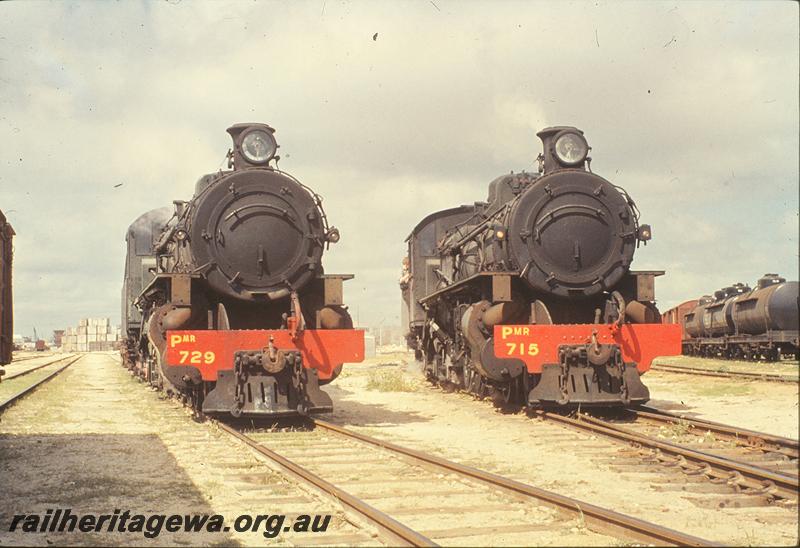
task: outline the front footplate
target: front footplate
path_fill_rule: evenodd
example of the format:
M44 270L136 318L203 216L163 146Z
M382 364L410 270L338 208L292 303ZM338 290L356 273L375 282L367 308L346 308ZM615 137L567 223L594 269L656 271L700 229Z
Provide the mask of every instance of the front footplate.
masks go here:
M214 415L227 414L237 417L259 417L315 414L332 411L332 399L320 389L317 370L303 367L301 352L294 350L276 350L270 345L269 349L253 351L236 351L234 361L234 370L219 370L215 388L205 396L202 407L204 413Z

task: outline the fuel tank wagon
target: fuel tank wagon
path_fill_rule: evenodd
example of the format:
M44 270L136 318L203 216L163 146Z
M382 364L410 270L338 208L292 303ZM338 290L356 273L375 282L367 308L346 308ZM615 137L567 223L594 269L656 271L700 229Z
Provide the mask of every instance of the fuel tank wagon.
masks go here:
M625 190L590 170L589 147L582 131L572 126L549 127L538 133L543 145L538 172L503 175L490 182L486 201L439 211L426 216L411 232L400 282L408 342L431 380L511 402L533 405L624 405L648 401L650 393L640 380L654 356L680 353L680 331L676 326L662 325L655 297L655 279L665 272L631 270L635 249L651 239L651 226L641 223L637 206Z
M152 384L185 399L204 414L261 417L328 412L333 408L330 397L319 387L334 380L345 363L363 360L363 332L354 328L343 299L343 282L354 277L348 274L325 274L321 258L330 245L339 241L339 231L329 223L319 195L290 174L279 169L274 129L264 124L237 124L227 129L234 143L228 154L228 170L201 176L190 201L174 200L173 207L157 209L140 216L127 231L127 254L122 298L123 320L127 339L123 352L125 365Z
M729 359L775 361L783 357L793 357L799 360L798 351L800 345L798 321L800 302L798 298L798 281L789 281L775 273L768 273L759 279L754 290L741 282L715 292L713 297L707 295L701 298L696 305L684 315L669 314L666 321L681 324L684 334L682 345L683 354L696 356Z

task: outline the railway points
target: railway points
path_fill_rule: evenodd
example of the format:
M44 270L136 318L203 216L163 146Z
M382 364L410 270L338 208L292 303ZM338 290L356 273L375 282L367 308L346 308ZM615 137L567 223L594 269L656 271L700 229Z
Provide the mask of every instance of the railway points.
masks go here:
M443 394L440 389L422 384L408 392L360 391L373 375L354 367L344 380L344 391L337 399L340 412L333 415L337 423L343 423L350 429L387 442L398 444L486 470L517 481L561 490L566 485L571 485L573 497L591 490L593 503L603 506L605 501L624 496L625 500L613 509L660 523L665 516L672 526L695 519L710 528L690 531L696 535L729 544L738 537L735 530L718 530L718 524L730 520L744 530L762 521L789 534L796 526L794 501L789 500L722 482L713 482L704 476L686 474L677 466L663 466L649 451L610 439L587 430L574 430L548 420L541 421L510 410L498 414L489 401L474 401L465 393ZM751 453L756 461L766 452L741 448L733 456ZM791 458L767 456L790 471ZM732 449L719 434L714 446L724 452ZM688 427L681 425L666 428L665 437ZM398 363L397 354L389 354L383 361ZM459 431L450 431L445 424L454 424ZM480 444L469 444L470 439L481 439ZM696 437L709 439L704 431ZM635 509L640 509L648 514L641 516ZM779 534L772 542L781 543Z
M725 456L718 454L724 450L703 447L699 449L687 444L661 439L655 435L643 433L585 413L578 413L574 418L550 412L542 412L538 415L547 420L595 433L651 451L651 457L666 466L675 467L690 474L701 474L713 481L725 483L735 491L743 490L747 493L788 502L796 506L798 495L797 458L792 459L785 455L777 455L778 460L768 454L750 458L758 463L745 462L742 456L748 451L737 451L735 456Z

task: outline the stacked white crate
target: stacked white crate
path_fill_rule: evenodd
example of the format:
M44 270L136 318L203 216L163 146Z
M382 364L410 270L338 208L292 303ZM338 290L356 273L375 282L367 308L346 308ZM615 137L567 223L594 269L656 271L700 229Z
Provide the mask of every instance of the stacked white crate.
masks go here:
M80 352L95 351L109 351L115 349L118 341L118 328L115 329L111 324L109 318L84 318L79 321L79 324L76 329L71 327L66 330L63 349L66 351L76 351Z

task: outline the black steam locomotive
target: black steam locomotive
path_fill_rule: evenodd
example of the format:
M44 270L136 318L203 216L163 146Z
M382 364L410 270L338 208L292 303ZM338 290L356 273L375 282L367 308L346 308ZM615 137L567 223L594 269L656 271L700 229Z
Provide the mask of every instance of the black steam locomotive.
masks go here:
M167 391L183 396L204 413L254 416L331 411L331 399L318 388L338 376L344 362L359 362L363 356L363 332L354 330L342 297L342 283L352 275L324 275L321 259L325 248L339 240L339 231L328 224L321 198L297 179L277 168L277 145L272 127L261 124L237 124L228 129L234 145L228 154L228 170L200 177L191 201L174 201L174 211L164 207L144 214L130 226L127 236L128 250L123 291L123 324L127 339L123 352L125 364L151 383Z
M798 330L798 281L789 281L775 274L766 274L757 281L757 287L753 289L741 283L716 291L713 297L705 295L678 320L682 322L685 335L682 346L685 355L732 359L778 361L783 356L797 359L800 348L800 334Z
M407 340L432 380L518 403L598 404L605 405L646 401L650 395L640 379L654 356L679 352L679 335L675 329L663 329L655 303L654 278L664 271L631 271L630 267L636 246L651 239L651 227L640 223L636 205L624 190L590 171L589 147L582 131L573 127L550 127L538 133L545 151L538 156L539 172L502 175L489 184L488 201L432 213L415 227L408 239L408 252L401 281L404 321L408 322Z

